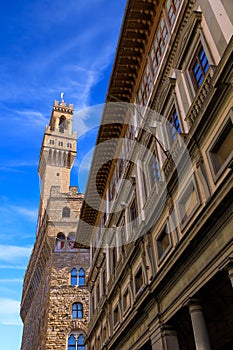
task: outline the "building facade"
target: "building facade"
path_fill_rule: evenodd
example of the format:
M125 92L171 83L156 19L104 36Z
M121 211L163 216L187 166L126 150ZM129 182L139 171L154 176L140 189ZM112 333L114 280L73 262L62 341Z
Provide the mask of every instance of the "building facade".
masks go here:
M86 284L89 268L89 249L82 246L75 245L75 237L81 208L84 196L78 192L78 187L70 187L70 174L74 160L76 156L77 136L72 130L73 105L67 105L62 98L61 102L55 101L52 111L50 122L45 131L40 154L39 171L41 182L41 194L36 241L30 259L24 279L23 291L21 305L21 315L24 325L21 350L58 350L71 349L85 350L85 339L87 331L89 312L89 295Z
M78 242L91 242L91 265L88 283L90 294L90 319L87 340L90 350L179 350L225 350L233 348L233 256L232 241L233 225L232 218L233 148L232 49L233 19L232 2L227 0L148 0L138 1L128 0L121 31L100 128L97 139L98 148L94 153L88 184L81 212L82 220L78 228Z

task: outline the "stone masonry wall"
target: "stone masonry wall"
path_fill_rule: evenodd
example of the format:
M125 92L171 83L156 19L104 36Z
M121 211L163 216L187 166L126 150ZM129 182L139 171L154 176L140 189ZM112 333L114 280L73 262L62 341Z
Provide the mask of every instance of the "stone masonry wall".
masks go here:
M71 331L80 331L85 336L87 331L89 314L89 293L86 287L70 286L70 272L73 267L77 268L81 267L85 270L86 278L89 271L89 249L80 249L75 253L53 253L52 266L50 276L51 283L50 284L49 302L48 309L48 325L46 337L46 350L66 350L68 337ZM79 302L83 304L83 319L72 319L72 304L75 302Z

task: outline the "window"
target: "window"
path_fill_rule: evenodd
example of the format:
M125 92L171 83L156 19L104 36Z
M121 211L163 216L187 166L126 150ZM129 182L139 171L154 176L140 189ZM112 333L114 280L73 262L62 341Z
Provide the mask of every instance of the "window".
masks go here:
M131 303L130 302L130 295L129 288L127 288L124 293L123 296L123 308L124 312L129 308Z
M151 188L153 188L153 187L156 182L161 180L161 176L160 172L159 163L156 155L154 154L153 154L148 164L149 172L149 177Z
M166 5L165 7L167 15L169 19L170 25L172 25L174 21L175 17L175 15L179 6L180 0L168 0L166 1Z
M76 337L75 339L74 335L71 334L68 340L68 350L74 350L72 349L76 350Z
M113 318L114 326L118 324L120 316L119 318L119 306L117 305L114 310L113 313Z
M62 211L62 217L65 218L69 218L70 216L70 209L68 207L64 207Z
M187 220L191 218L196 211L199 206L200 202L200 201L196 184L194 180L195 179L191 180L178 201L178 209L181 222L182 226L183 225L187 222Z
M157 247L158 255L159 259L163 257L168 251L171 246L170 236L168 232L167 231L167 224L163 229L159 235L159 236L156 242L157 243Z
M170 132L172 141L175 141L177 138L177 133L181 133L181 129L179 120L178 115L178 114L175 108L173 108L173 109L168 119L168 120L170 124L169 130Z
M65 239L66 239L64 234L62 233L58 233L56 240L56 251L64 251L65 249Z
M137 226L137 215L138 217L137 210L137 201L135 196L131 204L129 209L130 213L130 220L133 228L136 228Z
M213 170L216 175L220 175L225 168L232 162L233 154L233 121L230 119L228 119L214 143L209 152L209 156ZM233 118L233 110L231 110L232 118Z
M77 272L76 268L73 268L71 271L71 284L72 286L76 286L77 284Z
M59 146L63 146L63 142L59 141L58 144Z
M206 55L204 50L202 46L200 46L195 55L192 63L190 68L195 88L198 89L201 85L207 72L209 68L209 63Z
M84 286L85 284L85 272L83 268L81 268L79 269L78 280L78 285L80 286Z
M84 339L84 338L83 334L77 334L73 333L75 334L71 334L68 339L68 350L85 350Z
M110 264L110 272L111 274L114 273L116 267L117 261L117 251L116 247L112 247L114 248L109 248Z
M67 143L67 148L72 148L72 144L71 143Z
M142 268L141 266L135 275L135 293L137 294L140 289L142 288L143 284L143 275Z
M56 144L55 143L55 141L53 140L49 140L49 143L52 145Z
M99 282L96 287L96 306L99 302L100 298L100 287Z
M68 237L67 238L67 250L70 251L76 250L75 245L75 233L69 233Z
M78 338L77 345L78 345L77 350L85 350L84 341L84 337L81 333L81 336L80 334Z
M105 266L102 272L102 285L103 295L106 295L107 279L106 268Z
M63 116L62 115L59 121L59 131L62 133L64 133L64 131L66 128L66 118Z
M72 318L83 318L83 305L80 303L74 303L72 306Z

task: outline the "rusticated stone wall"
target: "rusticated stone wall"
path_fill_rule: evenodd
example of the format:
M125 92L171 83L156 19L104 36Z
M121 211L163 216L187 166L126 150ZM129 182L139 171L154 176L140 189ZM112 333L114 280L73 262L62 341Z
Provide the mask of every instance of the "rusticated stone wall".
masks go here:
M44 271L44 273L38 287L37 291L34 295L33 300L28 311L24 320L24 324L23 335L22 339L21 350L33 350L31 349L39 350L46 349L45 345L47 325L47 320L49 300L49 280L47 277L50 273L50 262L48 262L47 267Z
M70 286L70 272L73 267L77 267L77 271L81 267L84 269L87 277L89 265L89 250L83 249L79 249L77 253L54 253L53 258L51 272L51 279L48 312L48 325L46 339L46 350L61 350L66 349L67 340L71 331L79 331L86 335L87 330L89 313L88 314L89 304L89 293L86 287ZM72 304L79 301L83 306L83 318L79 319L72 319Z
M70 333L75 331L81 333L85 336L87 332L89 313L89 293L86 286L71 286L71 271L74 267L78 271L80 267L84 268L86 280L88 276L90 260L89 255L89 249L79 248L69 250L67 238L70 232L76 233L77 227L77 223L83 198L83 194L76 194L77 188L70 186L70 192L63 195L58 187L53 186L47 210L38 232L35 244L25 276L21 308L21 314L24 324L23 336L21 350L63 350L67 349L67 341ZM72 304L79 301L83 306L83 318L77 319L72 319ZM57 251L56 246L56 238L59 232L63 233L66 239L64 250ZM70 211L70 217L63 217L62 212L64 207L68 207Z
M29 310L24 321L24 330L21 350L62 350L66 349L68 336L73 331L79 331L86 335L88 323L89 293L86 287L70 286L70 273L72 268L76 266L77 270L81 267L85 270L86 277L88 276L89 260L89 249L77 249L77 252L65 252L53 253L49 261L42 277L41 282L32 302ZM79 302L83 304L83 318L79 319L72 319L72 303Z

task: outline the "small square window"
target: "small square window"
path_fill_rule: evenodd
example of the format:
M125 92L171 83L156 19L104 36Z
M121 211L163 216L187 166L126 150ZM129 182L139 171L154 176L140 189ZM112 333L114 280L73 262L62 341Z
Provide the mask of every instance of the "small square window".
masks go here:
M63 146L63 142L59 141L58 144L59 146Z
M50 139L49 142L52 146L53 145L55 144L55 141Z

